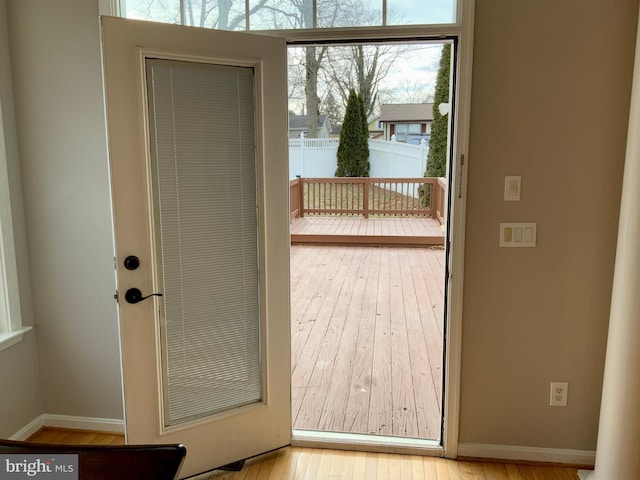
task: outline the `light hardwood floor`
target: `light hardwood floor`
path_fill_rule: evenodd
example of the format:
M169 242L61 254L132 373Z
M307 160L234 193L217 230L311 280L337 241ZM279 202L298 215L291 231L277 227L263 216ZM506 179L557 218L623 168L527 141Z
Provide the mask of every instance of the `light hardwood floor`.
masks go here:
M443 335L444 250L436 248L344 247L333 246L291 246L292 347L292 404L294 429L302 429L377 434L438 440L440 435Z
M448 460L430 457L412 456L289 447L248 460L241 472L229 472L217 471L193 477L193 480L394 480L577 480L576 468L568 468L494 463L488 462L469 462ZM72 444L124 444L124 436L105 433L58 429L46 427L30 438L33 442Z
M532 466L483 462L462 462L431 457L357 452L290 447L258 457L247 462L241 472L231 473L218 471L198 476L193 480L363 480L577 480L577 469L545 466Z
M43 427L35 434L30 437L29 441L40 443L60 444L69 445L125 445L125 435L111 433L83 430L79 430L49 427Z

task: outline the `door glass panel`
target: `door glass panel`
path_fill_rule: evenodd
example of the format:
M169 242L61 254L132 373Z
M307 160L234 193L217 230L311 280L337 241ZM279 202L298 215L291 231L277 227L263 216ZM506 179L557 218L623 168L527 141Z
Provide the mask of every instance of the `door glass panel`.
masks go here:
M128 18L144 19L224 30L249 30L253 31L268 30L308 29L366 26L381 26L451 24L456 22L457 0L257 0L233 1L203 0L120 0L121 15Z
M382 0L317 0L315 24L314 19L313 1L283 0L249 0L250 22L250 30L274 30L324 28L358 26L378 26L383 24L383 15Z
M154 1L146 0L124 0L120 2L121 16L132 19L149 20L159 22L179 24L183 23L180 8L180 0L158 0Z
M311 1L275 0L249 0L250 22L250 30L273 30L310 28L314 28L313 17L313 5Z
M244 2L222 1L192 0L183 0L183 16L185 25L223 30L246 30L246 15Z
M254 78L253 69L160 60L148 60L147 67L152 166L154 189L154 215L158 270L157 278L163 293L160 325L165 425L170 426L259 401L262 397L259 276Z
M365 26L378 26L383 24L383 0L319 0L317 10L317 27L322 28L346 27Z
M455 23L456 16L457 0L424 0L420 2L412 0L387 0L387 25L405 25L428 24L448 24Z

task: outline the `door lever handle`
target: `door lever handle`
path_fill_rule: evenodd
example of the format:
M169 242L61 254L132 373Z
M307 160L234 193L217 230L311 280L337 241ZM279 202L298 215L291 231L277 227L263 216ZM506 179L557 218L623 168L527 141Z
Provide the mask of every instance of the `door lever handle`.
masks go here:
M126 301L131 304L135 304L140 302L153 296L163 296L163 293L153 293L147 296L143 296L141 291L137 288L131 288L126 291L125 296Z

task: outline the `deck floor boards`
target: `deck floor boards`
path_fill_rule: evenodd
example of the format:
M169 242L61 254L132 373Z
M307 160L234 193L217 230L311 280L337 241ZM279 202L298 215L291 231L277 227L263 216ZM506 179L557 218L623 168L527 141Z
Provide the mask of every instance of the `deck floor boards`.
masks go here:
M440 248L408 248L294 245L291 249L292 349L293 428L356 433L367 433L437 440L440 436L442 367L443 284L444 280L444 250Z

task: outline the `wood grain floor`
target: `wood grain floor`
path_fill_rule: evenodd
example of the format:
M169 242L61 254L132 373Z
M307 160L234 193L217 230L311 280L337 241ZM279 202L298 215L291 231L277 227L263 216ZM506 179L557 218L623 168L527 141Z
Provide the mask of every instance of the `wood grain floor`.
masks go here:
M50 427L43 427L35 434L29 438L30 442L70 445L125 445L125 435L119 434L93 431L66 429Z
M247 460L241 472L230 472L216 471L196 476L192 480L410 480L577 480L577 470L573 468L508 464L485 462L464 462L430 457L412 456L291 447L282 449ZM124 436L115 434L61 429L46 427L31 437L30 441L44 443L77 444L124 444Z
M230 473L218 471L194 477L194 480L360 480L577 480L576 469L570 468L477 462L462 462L431 457L403 455L383 454L289 447L249 460L241 472Z
M292 399L294 428L302 429L386 435L439 440L440 430L442 388L444 251L440 249L414 248L333 247L292 246L291 255L292 339Z

